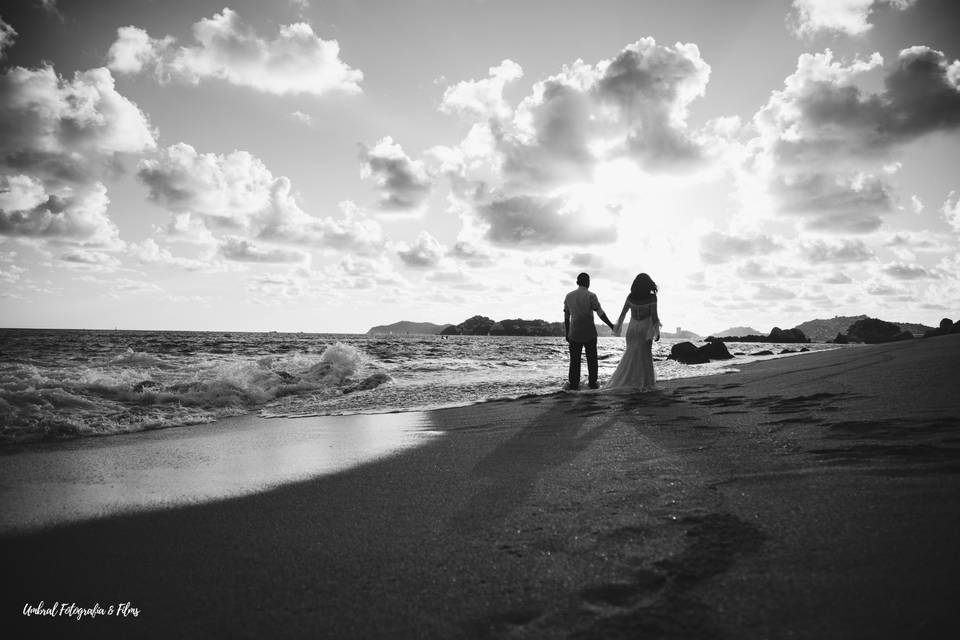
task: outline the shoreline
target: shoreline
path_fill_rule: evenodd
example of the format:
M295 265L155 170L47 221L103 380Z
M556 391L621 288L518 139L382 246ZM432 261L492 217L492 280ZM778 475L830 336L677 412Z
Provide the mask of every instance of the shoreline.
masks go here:
M286 484L253 495L77 523L28 534L0 536L16 588L1 609L12 628L42 636L62 632L145 637L194 636L385 637L798 637L939 637L956 626L960 555L954 543L960 522L960 400L955 395L960 338L944 337L753 362L737 373L665 381L658 392L632 395L558 394L430 411L427 428L445 434L413 448L337 474ZM92 607L94 602L130 602L142 612L137 619L83 621L27 618L20 613L25 604L57 599Z
M276 408L268 406L259 406L242 413L231 413L213 418L205 416L194 421L161 425L154 425L111 431L98 431L52 436L36 433L8 437L0 441L0 456L18 454L24 451L52 449L78 442L90 442L122 436L135 437L139 434L185 429L203 429L209 425L256 419L268 419L285 418L290 419L374 415L390 415L400 413L418 413L482 405L486 403L519 400L529 397L550 396L561 392L565 379L558 374L555 386L546 386L542 392L522 392L516 395L493 396L471 400L449 400L434 404L427 404L399 407L389 405L376 408L336 409L329 413L295 412L270 414ZM759 356L762 360L752 359L742 362L743 358L753 358L752 354L740 354L729 360L713 360L709 363L698 365L677 364L683 374L667 373L672 377L662 377L662 381L722 375L737 371L734 367L744 367L759 362L844 348L855 348L859 345L844 345L840 347L827 347L806 352L791 351ZM601 357L602 361L609 358L610 354ZM769 343L784 346L789 343ZM659 362L666 362L668 358L661 358Z

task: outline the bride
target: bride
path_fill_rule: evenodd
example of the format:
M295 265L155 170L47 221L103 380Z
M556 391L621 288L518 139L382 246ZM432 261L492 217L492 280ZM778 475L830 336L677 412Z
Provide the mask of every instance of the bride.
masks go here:
M649 391L655 387L655 378L652 355L652 341L660 339L660 322L657 310L657 286L647 273L641 273L634 280L614 329L615 335L620 336L626 314L630 310L631 316L626 335L626 348L618 367L605 385L604 389Z

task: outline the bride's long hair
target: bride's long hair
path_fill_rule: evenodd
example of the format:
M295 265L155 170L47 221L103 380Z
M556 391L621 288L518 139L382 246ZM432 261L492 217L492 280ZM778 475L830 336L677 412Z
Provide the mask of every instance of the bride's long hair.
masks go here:
M640 273L634 280L631 286L629 297L632 300L637 302L651 298L656 298L658 287L648 274L644 273Z

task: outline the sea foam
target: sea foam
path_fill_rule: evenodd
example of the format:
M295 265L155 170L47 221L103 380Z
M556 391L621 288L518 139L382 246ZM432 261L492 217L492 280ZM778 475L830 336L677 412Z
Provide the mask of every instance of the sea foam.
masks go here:
M351 345L335 343L319 354L295 353L257 357L241 357L210 354L180 360L166 355L140 352L129 348L86 365L74 366L5 363L0 369L0 440L54 439L82 435L118 433L207 422L256 410L279 398L305 394L324 397L375 387L390 379L382 373L364 374L368 359L361 350Z

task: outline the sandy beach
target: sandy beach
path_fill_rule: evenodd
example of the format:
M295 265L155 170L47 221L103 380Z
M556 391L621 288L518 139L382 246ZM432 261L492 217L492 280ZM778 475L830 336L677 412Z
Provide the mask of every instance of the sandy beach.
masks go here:
M283 484L253 494L71 522L24 532L7 531L1 538L7 580L2 623L18 637L101 637L542 638L943 638L960 625L960 548L957 544L960 521L960 336L944 337L809 354L751 364L738 373L665 382L654 393L627 395L567 393L429 412L422 429L442 432L415 447L338 473ZM107 607L130 602L126 615L24 615L24 608L44 602ZM277 420L251 419L250 428L277 429ZM127 441L148 442L151 434L138 434Z

